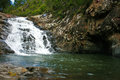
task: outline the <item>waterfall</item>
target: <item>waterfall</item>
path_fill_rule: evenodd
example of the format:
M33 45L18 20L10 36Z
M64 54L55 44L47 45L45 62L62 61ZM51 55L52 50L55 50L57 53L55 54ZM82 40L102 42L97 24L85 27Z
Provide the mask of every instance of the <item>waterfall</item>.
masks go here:
M12 18L8 19L8 23L10 24L10 28L11 32L8 36L5 42L6 42L11 49L15 51L16 54L21 55L36 54L51 54L53 50L53 47L52 49L51 44L45 31L41 30L36 27L35 26L32 21L30 21L23 17L18 17L16 18Z

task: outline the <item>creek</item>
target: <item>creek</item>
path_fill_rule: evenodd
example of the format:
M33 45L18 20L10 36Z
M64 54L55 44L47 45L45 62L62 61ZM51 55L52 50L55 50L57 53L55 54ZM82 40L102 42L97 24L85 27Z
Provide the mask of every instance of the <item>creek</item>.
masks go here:
M11 27L11 32L8 36L5 42L6 42L11 49L15 51L15 53L14 54L2 55L0 57L0 63L10 63L17 66L28 67L43 67L52 69L52 71L51 76L57 80L120 80L120 75L119 77L120 71L120 59L118 58L106 55L94 54L77 54L63 53L59 53L55 52L50 41L49 40L49 36L47 36L46 32L42 30L41 30L34 26L33 22L30 21L25 18L21 17L17 17L19 18L12 18L8 19L8 23L11 24L10 29Z
M120 71L120 59L110 56L105 55L91 54L78 54L60 53L55 53L53 54L46 54L48 55L39 54L32 56L24 56L12 54L10 55L4 55L0 56L0 63L9 63L13 64L17 66L30 67L28 66L37 67L43 67L47 68L52 69L53 73L52 71L51 76L55 78L54 80L120 80L120 75L119 77Z

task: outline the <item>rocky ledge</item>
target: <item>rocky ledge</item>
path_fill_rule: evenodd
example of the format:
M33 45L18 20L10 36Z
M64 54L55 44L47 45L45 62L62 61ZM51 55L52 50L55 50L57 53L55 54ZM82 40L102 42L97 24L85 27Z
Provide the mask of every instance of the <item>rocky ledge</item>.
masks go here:
M69 10L63 13L66 15L64 18L60 19L59 17L57 18L53 17L55 16L51 14L46 14L34 16L27 18L31 20L39 26L41 26L43 29L48 30L52 33L55 38L56 42L57 50L62 52L64 51L71 52L76 53L74 52L83 53L100 53L113 55L117 56L120 55L120 49L119 44L120 40L119 39L120 31L119 26L120 28L120 1L118 0L93 0L92 4L87 8L85 13L81 13L81 12L76 14L71 17L69 14L70 12Z
M6 45L5 41L7 37L10 32L10 28L9 27L10 25L6 22L7 18L14 17L12 15L6 14L0 12L0 54L9 53L14 53L14 51L9 48L11 47L7 46L7 43Z

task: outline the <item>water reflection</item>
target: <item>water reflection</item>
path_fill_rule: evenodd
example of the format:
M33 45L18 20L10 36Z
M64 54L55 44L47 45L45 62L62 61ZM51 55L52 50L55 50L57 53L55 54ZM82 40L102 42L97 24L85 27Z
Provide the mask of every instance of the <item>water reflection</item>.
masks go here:
M0 56L0 61L3 62L7 62L11 63L15 65L27 67L25 66L37 66L50 68L54 70L55 72L52 74L51 75L55 78L60 78L57 80L120 80L120 75L119 77L120 71L120 59L118 58L113 57L109 56L93 54L79 54L81 55L75 54L54 54L50 55L44 55L26 56L8 55L6 55Z

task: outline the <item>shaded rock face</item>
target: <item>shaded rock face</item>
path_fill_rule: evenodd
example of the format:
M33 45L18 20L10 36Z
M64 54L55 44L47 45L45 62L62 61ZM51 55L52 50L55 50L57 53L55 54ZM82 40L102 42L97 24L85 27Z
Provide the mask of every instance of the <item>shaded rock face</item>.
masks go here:
M82 53L93 53L114 54L114 52L112 48L112 40L110 40L110 37L116 33L118 33L119 35L120 29L119 31L120 21L120 4L119 0L93 0L93 3L87 8L86 13L86 14L81 13L75 14L72 18L69 14L70 11L66 11L65 13L66 15L62 20L58 18L54 19L52 14L47 14L47 16L38 15L36 16L32 16L27 19L29 19L33 21L38 25L42 27L43 29L48 30L51 32L52 32L53 36L55 36L56 44L58 52L59 51L75 52Z
M102 44L102 47L104 48L104 52L106 49L107 53L109 51L110 54L114 55L118 54L116 55L120 54L120 50L119 52L120 47L119 46L115 46L117 47L114 46L119 44L119 36L116 35L119 35L120 31L120 5L115 5L117 6L112 9L114 10L111 10L109 14L108 13L107 17L105 17L104 21L98 26L94 28L94 31L90 32L89 33L90 38L91 36L92 41L96 43L96 44L98 43Z
M112 47L111 45L112 52L114 56L119 56L120 58L120 34L118 33L114 34L113 35L109 37L109 41L110 40L112 44L111 43Z
M47 68L33 67L29 67L23 68L25 67L19 67L9 64L0 64L0 80L53 80L51 76L50 78L50 74L54 72L53 71Z
M93 17L97 17L102 15L103 16L105 17L107 13L108 14L110 10L111 12L111 10L113 7L119 0L93 0L93 2L90 7L86 10L87 14L88 14Z
M7 37L10 32L10 28L8 26L10 25L6 22L7 18L12 17L12 16L2 13L0 13L0 54L9 53L13 53L15 52L11 50L9 46L5 43L5 41Z
M48 15L44 17L41 15L36 16L32 16L27 19L29 19L33 21L38 25L42 27L43 29L48 30L52 33L55 38L56 46L57 47L56 50L62 52L74 52L85 53L85 51L92 53L97 52L99 52L99 48L94 43L89 41L89 40L86 39L89 37L85 36L87 35L88 27L86 20L88 19L86 17L82 17L83 15L84 14L79 14L75 15L72 17L71 18L68 14L65 18L61 19L63 20L55 19L52 17L52 14L48 14Z

